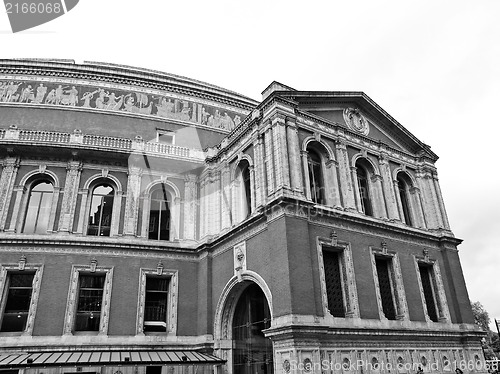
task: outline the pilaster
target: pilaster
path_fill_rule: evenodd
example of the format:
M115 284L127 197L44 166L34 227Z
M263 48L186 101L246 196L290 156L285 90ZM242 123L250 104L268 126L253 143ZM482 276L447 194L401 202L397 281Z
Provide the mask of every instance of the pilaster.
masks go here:
M127 182L127 187L125 207L124 221L123 236L135 236L137 231L137 224L139 208L139 199L141 186L142 174L142 168L134 166L129 166Z
M378 218L388 218L387 211L385 203L385 199L383 191L382 180L383 179L381 175L376 174L371 177L372 203L376 214L374 215Z
M266 172L263 153L263 148L264 146L262 136L258 135L253 141L254 151L254 166L255 182L254 186L255 192L255 204L257 208L263 205L266 199L266 183L265 172Z
M264 157L267 176L267 196L272 195L275 191L275 179L274 170L275 172L274 163L274 156L272 136L272 131L269 127L264 134L265 150L265 155Z
M276 177L276 190L283 188L290 188L290 177L289 164L287 152L287 147L285 123L285 118L279 117L272 120L273 147L275 159L274 162Z
M184 239L195 240L196 238L196 218L197 214L196 207L197 200L196 179L196 175L186 175L184 185L185 186L184 191Z
M433 185L436 192L436 195L440 211L444 229L450 230L450 226L446 210L439 182L437 175L437 172L433 172Z
M385 201L386 205L388 218L391 220L400 220L402 216L398 210L398 206L402 206L397 204L397 189L394 188L398 186L395 186L391 181L392 179L389 162L386 154L382 153L379 158L380 171L382 178L382 185L385 197Z
M7 157L3 163L3 167L2 172L0 178L0 231L4 231L5 229L9 207L12 195L12 192L19 167L20 163L20 159L17 157Z
M334 160L330 160L325 163L326 179L326 190L327 194L326 198L327 202L327 205L335 207L341 207L341 202L340 198L338 181L337 170L337 162Z
M78 188L79 188L82 166L81 162L77 161L69 161L67 167L67 171L61 207L58 231L61 232L71 232L72 230L78 194Z
M355 211L357 208L355 200L355 191L358 191L353 189L353 180L356 184L358 179L351 179L349 161L345 139L339 138L336 142L335 146L336 148L336 156L339 168L339 173L340 187L343 205L347 210Z
M221 190L222 194L221 199L221 230L229 229L231 226L231 210L232 212L231 204L232 198L231 200L230 169L228 163L224 161L222 164L220 173L221 177Z
M437 202L433 185L432 175L430 170L426 168L420 168L417 172L417 180L419 189L422 193L423 203L423 210L426 222L427 222L427 228L432 229L437 229L441 227L440 223L440 216L438 210L438 202Z
M302 174L300 150L298 131L297 127L295 123L291 118L286 118L286 132L288 147L288 159L290 174L290 180L291 188L297 193L302 196L304 195L303 177Z
M300 150L300 154L302 161L302 165L304 172L305 196L306 195L307 200L311 200L312 196L311 197L310 184L309 170L308 161L308 152L304 150Z

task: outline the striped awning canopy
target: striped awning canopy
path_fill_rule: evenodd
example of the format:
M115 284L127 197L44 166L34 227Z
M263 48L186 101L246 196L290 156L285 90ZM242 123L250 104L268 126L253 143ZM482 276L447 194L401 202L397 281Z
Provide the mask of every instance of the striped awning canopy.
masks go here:
M77 366L94 366L159 365L215 365L224 363L225 361L209 354L195 351L153 350L144 350L142 351L76 351L54 352L7 353L0 353L0 369L8 369L34 367Z

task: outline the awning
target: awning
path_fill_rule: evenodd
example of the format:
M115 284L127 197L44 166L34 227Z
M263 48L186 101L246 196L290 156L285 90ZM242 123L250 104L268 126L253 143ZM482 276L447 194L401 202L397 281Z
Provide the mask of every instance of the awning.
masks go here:
M195 351L159 350L145 350L141 351L70 351L48 352L12 353L0 353L0 369L6 369L36 367L73 366L103 366L154 365L215 365L224 363L225 361L215 356L205 353Z

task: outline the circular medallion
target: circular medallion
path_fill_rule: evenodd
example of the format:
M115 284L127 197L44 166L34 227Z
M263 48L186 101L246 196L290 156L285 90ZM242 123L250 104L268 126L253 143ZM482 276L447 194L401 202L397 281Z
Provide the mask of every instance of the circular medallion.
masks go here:
M349 128L354 131L360 133L364 135L368 135L369 131L369 126L368 122L364 116L360 113L359 109L349 108L345 108L343 114L344 120Z

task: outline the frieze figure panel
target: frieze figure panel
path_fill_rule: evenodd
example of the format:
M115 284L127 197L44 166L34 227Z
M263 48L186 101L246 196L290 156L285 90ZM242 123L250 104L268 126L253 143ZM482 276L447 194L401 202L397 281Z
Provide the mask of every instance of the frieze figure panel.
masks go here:
M197 103L193 101L173 97L114 89L66 84L50 84L34 81L0 81L0 102L9 103L21 103L55 105L125 112L137 114L141 114L196 123L203 125L230 131L240 124L244 115L209 105Z

